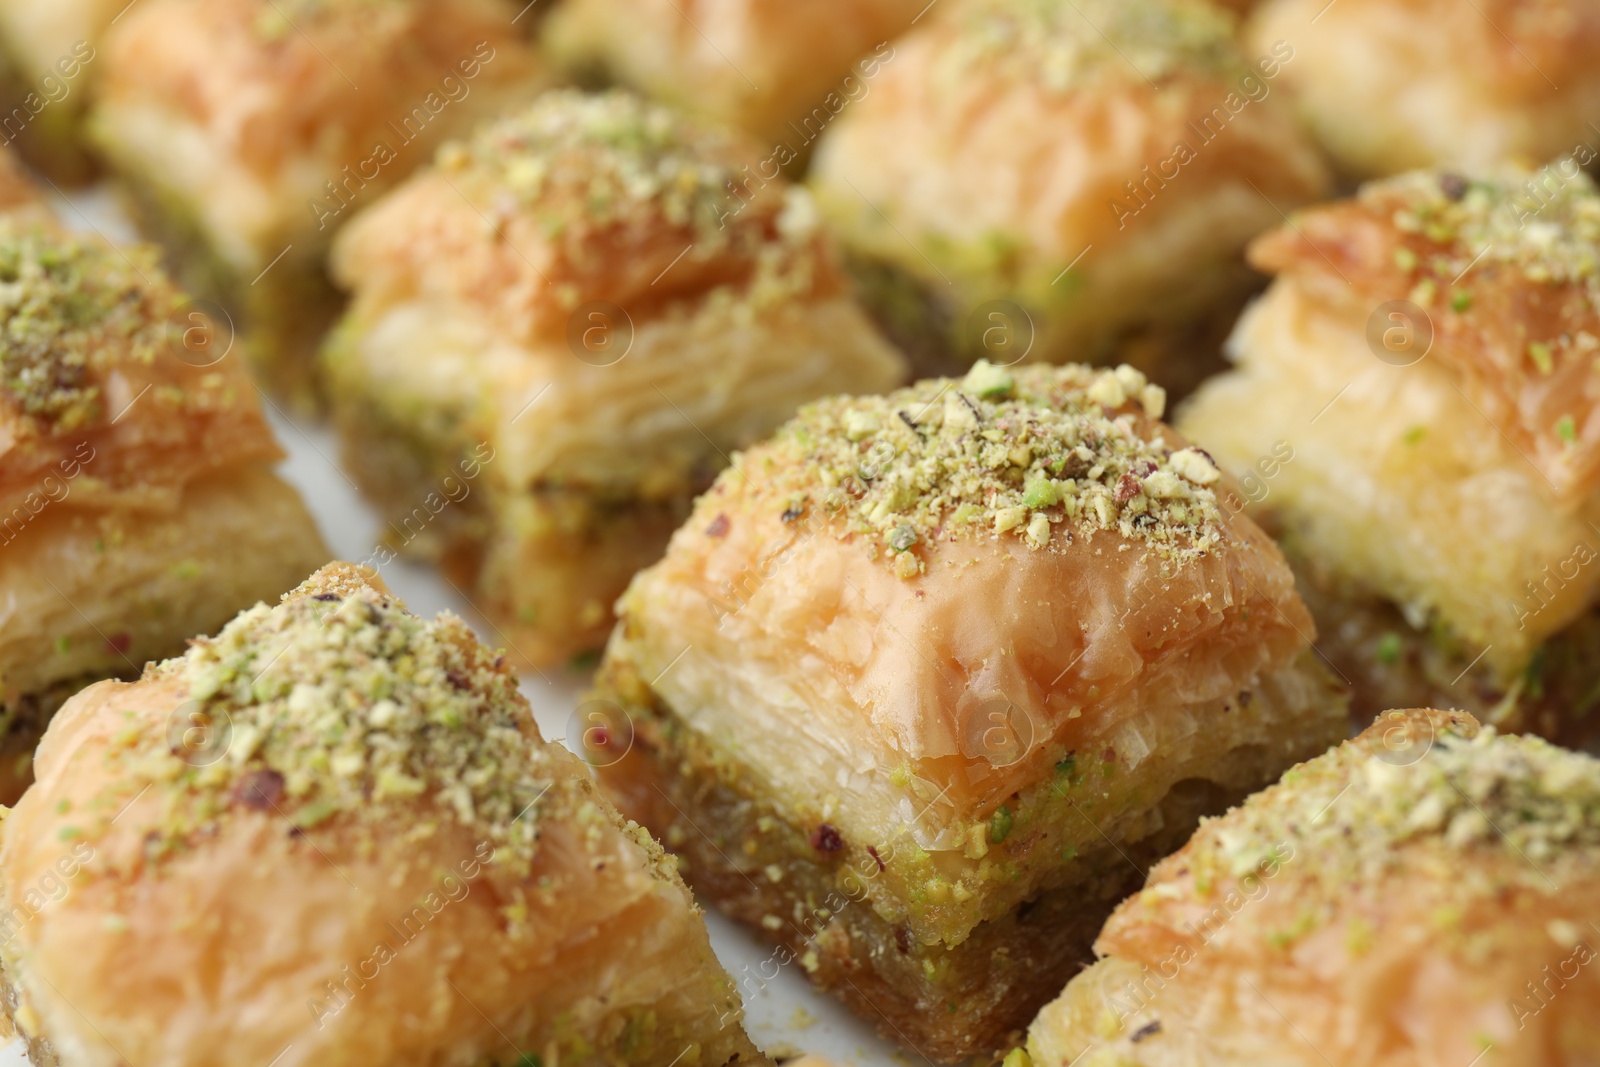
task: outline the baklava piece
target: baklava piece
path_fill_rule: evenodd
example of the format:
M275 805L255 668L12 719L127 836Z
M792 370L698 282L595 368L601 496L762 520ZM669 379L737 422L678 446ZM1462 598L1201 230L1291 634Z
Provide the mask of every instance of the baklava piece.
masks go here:
M1183 393L1214 367L1226 327L1257 282L1241 254L1246 241L1325 189L1321 163L1271 85L1284 66L1281 50L1245 60L1234 41L1232 16L1200 0L945 0L899 42L868 96L841 114L819 144L813 179L819 202L842 234L870 306L923 368L965 367L981 356L999 364L1031 359L1109 361L1118 348L1168 388Z
M261 381L304 408L315 394L310 375L315 349L341 306L324 270L331 237L353 213L427 161L441 141L471 128L479 119L529 99L547 83L539 61L512 20L516 5L503 0L142 0L128 10L102 44L100 94L91 118L92 134L120 179L143 226L166 243L190 288L227 306L252 348Z
M1596 159L1596 133L1589 123L1600 110L1600 69L1593 61L1600 44L1600 9L1589 0L1477 0L1465 7L1447 0L1270 0L1262 4L1245 32L1256 50L1286 40L1295 53L1284 69L1284 89L1293 95L1310 129L1339 171L1351 179L1379 177L1442 164L1484 168L1510 159L1538 164L1560 153L1577 152L1583 166Z
M13 148L54 181L76 185L93 177L97 170L84 141L82 128L98 73L100 53L97 46L105 30L129 4L127 0L0 0L0 143Z
M682 1067L764 1062L744 1034L735 987L716 960L693 900L660 847L598 795L580 760L540 738L511 668L449 613L424 621L358 568L331 563L273 606L257 605L178 658L150 666L136 683L105 682L80 692L59 714L41 746L38 783L5 818L0 843L0 949L6 1007L37 1064L82 1067L127 1063L196 1067L304 1067L345 1063Z
M742 202L727 189L743 157L743 142L620 91L595 96L561 90L443 150L435 165L350 224L336 246L333 271L353 295L350 312L329 343L324 368L348 468L391 519L391 550L438 561L524 660L543 666L601 646L611 626L613 602L634 572L655 560L730 452L770 432L805 401L845 390L882 391L903 382L904 364L856 305L805 191L773 183Z
M1313 628L1278 549L1230 500L1238 499L1205 456L1159 422L1162 394L1133 369L1032 366L1007 372L982 362L964 380L929 380L887 396L819 401L717 479L660 563L638 575L619 604L619 623L601 666L594 725L582 738L607 790L683 859L687 879L711 902L775 940L820 985L922 1055L948 1061L992 1051L1090 958L1089 944L1116 901L1142 884L1144 867L1185 840L1201 813L1215 812L1345 736L1345 711L1334 684L1307 648Z
M1504 729L1532 729L1575 746L1600 723L1600 528L1600 194L1581 172L1562 179L1507 170L1492 173L1420 172L1367 185L1356 198L1312 210L1252 246L1253 261L1278 279L1241 321L1230 345L1239 369L1208 384L1184 412L1179 424L1240 476L1297 569L1321 635L1319 647L1355 687L1354 708L1363 723L1386 707L1460 707Z
M1095 944L1101 960L1071 982L1030 1028L1025 1062L1037 1067L1326 1067L1330 1064L1381 1064L1385 1067L1571 1067L1600 1062L1600 981L1594 973L1600 905L1600 762L1532 738L1500 736L1463 713L1413 710L1390 713L1358 738L1286 774L1282 781L1221 818L1207 821L1184 849L1156 866L1144 891L1120 905Z
M727 0L568 0L553 12L544 32L553 57L584 79L611 79L744 131L754 137L762 151L741 162L768 179L806 158L810 145L839 113L870 94L882 65L894 61L892 39L908 28L929 3L923 0Z
M238 352L227 352L228 338L164 278L149 248L117 250L68 236L28 217L0 216L0 791L0 801L11 804L30 781L33 750L49 718L65 699L92 681L136 674L146 660L178 653L193 634L211 632L260 598L275 598L328 557L314 525L297 493L271 473L280 456Z

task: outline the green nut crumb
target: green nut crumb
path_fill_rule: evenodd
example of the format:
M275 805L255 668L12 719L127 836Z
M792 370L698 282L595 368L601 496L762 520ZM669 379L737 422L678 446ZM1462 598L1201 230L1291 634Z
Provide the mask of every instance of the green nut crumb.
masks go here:
M988 836L989 843L998 845L1004 842L1009 835L1013 824L1013 816L1008 806L1002 804L991 816L989 821Z

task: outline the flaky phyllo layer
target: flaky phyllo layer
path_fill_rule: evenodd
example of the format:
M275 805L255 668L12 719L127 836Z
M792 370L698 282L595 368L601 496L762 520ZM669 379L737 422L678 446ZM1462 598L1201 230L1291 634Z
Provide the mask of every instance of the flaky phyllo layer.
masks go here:
M1266 749L1281 766L1337 740L1339 711L1319 669L1300 658L1311 628L1281 555L1229 500L1237 500L1207 456L1156 421L1162 397L1135 372L980 366L964 380L932 380L885 397L831 400L808 407L772 441L747 452L698 504L662 563L638 576L620 605L621 623L609 648L603 686L621 705L666 718L712 752L709 761L809 833L825 825L851 850L894 850L876 905L910 924L921 938L960 940L978 922L1004 913L1041 886L1069 881L1079 851L1151 833L1150 813L1175 783L1194 776L1249 789L1263 772L1252 757Z
M457 574L523 657L537 664L558 662L604 643L614 602L634 572L651 562L730 453L772 431L803 402L849 388L888 389L903 379L903 362L855 305L807 193L777 180L736 194L731 186L751 148L736 136L623 92L596 94L553 92L439 152L436 163L349 226L335 247L334 274L353 294L351 310L327 347L324 364L350 465L362 487L407 521L418 500L457 478L461 456L488 455L470 505L455 507L412 548L413 554L455 556Z
M1357 739L1286 773L1280 782L1219 819L1207 820L1185 848L1153 869L1146 888L1119 907L1095 944L1101 961L1078 977L1029 1029L1028 1051L1034 1064L1082 1063L1106 1067L1207 1067L1212 1064L1449 1063L1463 1057L1487 1064L1550 1067L1591 1062L1600 1050L1591 1020L1598 998L1587 973L1596 957L1591 917L1600 882L1600 763L1533 738L1501 736L1461 712L1392 711Z
M1487 671L1502 691L1514 685L1541 645L1587 610L1600 586L1600 506L1595 497L1600 422L1593 413L1600 396L1600 197L1586 177L1550 169L1538 174L1514 171L1472 176L1425 172L1366 187L1358 198L1310 212L1299 227L1262 238L1252 253L1259 266L1280 272L1274 287L1241 322L1232 343L1239 370L1210 384L1185 413L1184 428L1206 440L1224 466L1244 471L1279 447L1293 450L1260 501L1310 578L1337 596L1385 598L1399 604L1413 628L1429 629Z
M38 1055L72 1065L131 1060L191 1065L248 1064L293 1045L302 1063L346 1062L367 1054L432 1062L498 1062L507 1045L544 1062L721 1064L756 1053L740 1029L738 997L713 955L691 898L659 846L600 797L575 757L540 738L511 668L450 614L424 621L356 567L330 564L273 607L256 606L179 658L151 666L137 682L92 685L63 708L41 746L38 782L6 819L0 841L0 912L8 928L1 950L9 1013ZM39 904L37 888L63 880L68 892Z

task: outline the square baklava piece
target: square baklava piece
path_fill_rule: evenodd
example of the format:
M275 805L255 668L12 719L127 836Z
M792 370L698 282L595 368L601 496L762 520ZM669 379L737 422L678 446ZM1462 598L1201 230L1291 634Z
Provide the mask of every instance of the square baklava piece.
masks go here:
M871 93L873 80L896 53L892 40L913 24L928 5L927 0L813 0L801 4L772 0L725 0L687 11L673 0L570 0L554 9L544 29L544 40L554 59L581 79L614 81L747 132L756 139L763 151L748 161L758 181L799 167L824 129L843 111Z
M1326 174L1314 147L1272 86L1293 53L1292 47L1245 55L1235 41L1233 16L1203 0L944 0L902 38L863 98L842 110L819 139L811 181L826 216L836 224L869 307L921 367L966 369L973 361L1134 362L1177 395L1220 368L1220 345L1246 296L1261 284L1241 254L1247 241L1326 189Z
M1345 736L1344 702L1308 647L1314 629L1277 547L1232 502L1240 499L1210 460L1159 421L1164 395L1133 369L1032 366L1006 371L981 362L962 380L930 380L888 395L818 401L718 478L660 562L637 576L622 599L582 742L612 797L678 854L689 882L717 906L776 941L810 976L908 1047L944 1062L991 1052L1090 958L1088 946L1115 902L1138 887L1150 862L1181 844L1203 813L1215 812Z
M1458 706L1503 729L1532 729L1576 743L1600 724L1600 531L1600 370L1600 193L1582 172L1424 171L1367 185L1354 198L1314 209L1253 245L1253 260L1278 279L1239 323L1230 345L1237 369L1205 387L1179 423L1244 480L1264 522L1281 536L1318 623L1321 648L1355 689L1353 706L1364 722L1387 707Z
M180 657L150 666L135 683L107 681L80 692L59 714L40 748L39 780L0 826L0 1004L27 1042L32 1063L66 1067L127 1063L196 1067L315 1067L362 1062L497 1067L712 1067L764 1062L744 1033L737 991L715 957L695 902L660 847L600 796L575 755L541 739L512 668L451 614L422 620L361 569L334 563L271 606L259 604Z
M1351 180L1391 176L1413 169L1445 165L1493 166L1507 160L1542 160L1576 151L1583 166L1596 159L1591 122L1600 110L1600 69L1593 61L1600 44L1600 8L1586 0L1510 0L1464 9L1451 0L1342 0L1266 0L1246 28L1245 37L1257 51L1287 39L1296 51L1281 85L1338 171Z
M1026 1055L1013 1054L1013 1067L1325 1067L1335 1064L1567 1067L1600 1062L1600 984L1592 976L1600 901L1600 761L1533 738L1499 735L1461 711L1390 710L1359 737L1297 768L1226 816L1207 821L1183 849L1154 868L1145 889L1121 905L1096 942L1101 959L1075 979L1030 1027Z
M771 431L805 401L846 389L889 389L903 380L904 364L856 304L806 192L775 181L741 201L728 187L747 155L747 142L620 91L596 96L560 90L442 150L436 163L351 223L335 246L334 272L353 294L350 311L328 343L324 367L347 467L390 520L390 552L438 561L523 661L542 666L600 646L611 628L612 604L634 572L655 560L729 453Z
M281 458L238 350L223 328L164 278L151 248L119 249L66 235L36 206L0 218L0 797L11 804L31 779L30 764L40 733L62 701L93 680L136 675L146 660L178 653L194 634L210 632L260 598L275 598L326 559L326 551L300 496L271 471Z
M498 0L139 0L104 38L91 134L116 173L143 228L166 243L189 288L224 305L250 343L260 378L272 391L305 406L314 394L310 374L316 347L340 305L323 267L332 236L354 213L428 160L439 143L508 106L525 101L546 84L542 65L513 21L519 4Z

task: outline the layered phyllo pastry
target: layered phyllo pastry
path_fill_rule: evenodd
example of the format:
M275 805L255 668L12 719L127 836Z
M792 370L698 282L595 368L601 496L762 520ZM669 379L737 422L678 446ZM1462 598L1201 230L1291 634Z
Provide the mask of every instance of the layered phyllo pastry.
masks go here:
M1278 280L1240 322L1230 344L1239 369L1205 386L1179 421L1225 467L1252 481L1251 497L1285 545L1319 625L1320 647L1355 690L1354 708L1366 721L1386 707L1454 706L1507 729L1530 729L1572 741L1591 728L1600 691L1600 531L1600 362L1600 195L1586 176L1505 172L1420 172L1368 185L1355 198L1312 210L1253 245L1252 260Z
M10 804L28 783L33 749L47 721L64 700L89 683L113 676L135 676L146 660L180 652L191 635L213 631L243 607L280 593L327 557L318 533L298 494L271 472L280 456L239 353L224 330L169 283L148 248L115 249L64 235L26 213L0 215L0 799Z
M619 622L599 671L600 722L582 738L611 796L679 854L688 879L706 898L771 939L812 978L908 1047L945 1062L992 1051L1089 958L1088 944L1116 901L1139 886L1149 863L1181 843L1197 822L1346 735L1343 702L1308 648L1313 629L1285 561L1209 458L1159 421L1164 396L1134 369L1034 366L1004 370L980 361L964 380L929 380L885 396L818 401L718 478L659 563L637 576L619 603Z
M1600 137L1589 124L1600 109L1600 70L1592 60L1600 44L1600 9L1588 0L1484 0L1464 9L1452 0L1296 0L1265 0L1245 34L1254 50L1287 40L1295 51L1293 61L1285 65L1283 85L1294 97L1307 124L1340 172L1352 178L1380 177L1440 164L1483 167L1511 159L1540 163L1559 154L1574 153L1585 166L1600 154Z
M82 137L82 127L98 74L100 54L97 45L103 33L128 5L127 0L0 0L0 144L17 151L57 182L79 183L93 176L95 169Z
M951 0L935 7L899 42L868 97L841 114L820 142L813 174L818 200L846 241L868 302L896 339L925 366L1034 360L1102 360L1121 347L1165 385L1184 389L1209 370L1225 330L1206 349L1208 319L1230 320L1256 281L1240 254L1246 241L1325 189L1322 165L1273 87L1286 62L1284 50L1245 58L1234 43L1232 16L1201 0Z
M91 120L93 137L117 173L144 228L167 244L190 288L227 306L251 344L267 387L302 404L311 396L310 371L316 346L340 307L323 267L332 235L360 208L430 159L437 145L488 115L525 101L546 84L541 65L512 19L516 5L506 0L142 0L123 15L101 45L99 97Z
M1120 905L1095 944L1101 960L1077 977L1031 1026L1022 1063L1040 1067L1232 1067L1243 1064L1306 1067L1361 1063L1400 1067L1575 1067L1600 1061L1600 982L1593 973L1600 937L1593 920L1600 905L1600 762L1532 738L1502 736L1462 712L1393 711L1356 739L1299 767L1222 818L1207 821L1184 848L1155 867L1144 890Z
M6 817L0 835L0 951L6 1012L28 1043L31 1062L69 1067L130 1063L199 1067L381 1063L488 1065L714 1065L762 1061L742 1030L738 994L714 956L693 900L660 847L600 796L576 756L541 739L511 667L448 612L429 622L412 614L366 571L333 563L271 606L257 605L180 657L149 666L135 683L105 682L80 692L59 714L41 746L38 783Z
M746 156L746 142L619 91L597 96L562 90L442 150L436 164L350 224L335 247L334 272L353 293L350 312L330 341L324 366L349 471L390 518L390 550L437 561L526 663L549 664L601 646L612 624L612 604L634 572L653 561L732 451L773 430L804 401L846 390L884 391L903 380L904 364L855 303L808 195L777 181L740 200L728 188Z
M894 58L893 39L909 27L927 5L927 0L814 0L801 4L764 0L570 0L552 12L544 37L553 55L583 80L615 80L751 134L761 151L747 160L751 180L770 180L805 159L818 136L842 112L870 94L881 69Z

